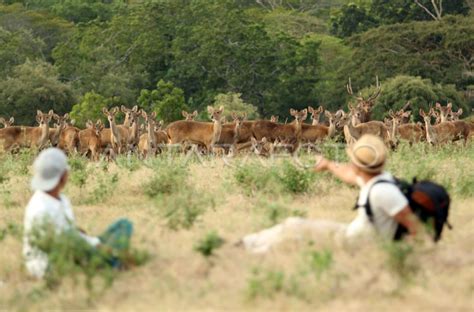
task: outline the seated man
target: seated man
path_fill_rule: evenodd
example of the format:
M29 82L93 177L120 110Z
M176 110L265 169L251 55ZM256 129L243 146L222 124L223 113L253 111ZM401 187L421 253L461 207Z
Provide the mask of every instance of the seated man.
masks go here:
M404 195L394 183L382 182L376 184L378 180L391 181L395 180L391 174L383 171L387 156L386 147L380 138L372 135L364 135L351 147L346 150L350 159L350 164L340 164L321 158L315 167L315 171L328 171L346 183L359 186L360 190L357 206L357 217L349 224L345 224L327 220L311 220L299 218L290 218L282 223L263 231L245 236L242 241L246 249L255 253L262 253L266 252L279 243L289 239L297 239L305 237L322 240L334 237L350 240L356 237L378 235L391 241L394 237L398 224L405 226L411 237L415 235L419 226L419 222L417 218L412 212ZM368 217L365 206L370 201L372 216Z
M58 237L63 234L73 234L74 238L89 245L92 252L101 249L101 255L106 255L105 262L115 267L120 265L117 254L128 249L133 225L127 220L122 219L113 224L104 234L98 237L89 236L76 227L74 215L68 198L61 193L68 180L68 170L67 157L60 149L50 148L41 152L34 162L34 176L31 183L32 188L35 192L26 208L24 223L24 245L23 252L28 272L38 278L42 278L48 270L48 254L35 243L42 235L45 241L51 238L46 233L53 233L54 237Z

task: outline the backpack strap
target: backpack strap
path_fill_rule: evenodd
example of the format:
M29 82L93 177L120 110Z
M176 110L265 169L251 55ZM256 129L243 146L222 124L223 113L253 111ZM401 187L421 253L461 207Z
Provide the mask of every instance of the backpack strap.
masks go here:
M395 181L383 180L379 180L377 181L371 185L368 191L367 197L367 201L362 205L358 205L358 201L357 199L356 205L354 209L356 209L362 207L365 209L367 215L370 222L373 223L374 221L373 217L373 213L370 202L370 196L372 188L376 185L382 183L386 183L395 184Z

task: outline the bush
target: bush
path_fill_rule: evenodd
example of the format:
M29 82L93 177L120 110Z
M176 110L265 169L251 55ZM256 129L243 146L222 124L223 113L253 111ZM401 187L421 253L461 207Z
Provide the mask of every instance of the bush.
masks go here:
M404 281L410 281L419 270L419 267L414 254L414 247L408 243L402 242L389 242L384 245L384 249L387 254L387 264L390 270L400 278Z
M194 246L194 250L197 252L201 253L205 258L207 258L213 255L213 252L224 244L224 239L219 236L216 231L211 231Z
M326 250L321 252L315 251L310 252L309 257L309 264L310 270L314 273L317 278L320 278L323 273L327 271L332 267L333 263L333 259L332 254L330 250Z
M264 272L258 269L254 269L252 272L252 275L247 282L247 296L251 299L255 299L258 297L273 298L275 294L284 291L285 274L280 271L269 270Z
M275 168L266 168L256 163L247 163L242 165L238 166L234 172L234 177L238 185L242 187L248 193L252 193L258 191L264 191L271 193L279 193L279 187L275 178Z
M311 185L314 181L315 176L313 171L299 169L294 165L287 161L285 161L282 168L279 178L283 186L283 189L291 193L303 193L308 191Z
M143 185L142 189L143 189L145 194L150 198L154 198L161 195L169 195L177 192L182 189L186 187L187 183L187 176L188 174L185 166L181 164L168 164L161 161L154 164L152 168L154 169L155 173L151 179Z

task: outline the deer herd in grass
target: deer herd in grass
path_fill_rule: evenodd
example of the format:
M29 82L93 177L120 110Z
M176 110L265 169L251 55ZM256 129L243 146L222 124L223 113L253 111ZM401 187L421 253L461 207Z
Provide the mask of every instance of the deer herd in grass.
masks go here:
M156 119L156 112L148 113L135 106L131 109L125 107L108 109L103 108L102 112L107 119L109 127L105 127L101 120L96 122L88 121L84 130L75 127L67 114L60 116L51 111L44 113L38 110L36 115L37 127L15 126L13 117L8 120L0 117L0 122L5 127L0 130L0 148L4 151L14 151L24 147L40 149L50 145L60 148L69 153L78 153L89 156L93 160L98 160L102 154L111 159L118 154L136 152L143 158L155 155L167 147L177 146L184 152L192 150L205 154L232 155L249 151L258 155L266 157L281 149L293 154L305 146L312 146L316 143L339 136L344 138L347 144L353 144L361 135L370 133L381 137L388 146L394 148L401 141L407 141L411 144L423 141L437 145L464 139L464 145L472 136L472 123L459 120L462 110L453 112L451 102L444 106L438 104L427 112L420 109L419 113L425 123L409 123L411 111L407 111L409 102L398 112L389 111L389 117L382 121L371 120L371 111L380 92L380 85L377 80L376 91L367 98L356 96L357 105L349 104L349 110L346 114L342 109L334 113L324 110L321 106L317 109L309 108L298 111L293 109L289 111L294 120L289 123L278 123L278 116L272 116L270 120L247 121L246 114L240 115L232 114L232 122L225 122L223 106L218 109L207 107L211 122L195 121L197 110L192 113L182 112L184 119L170 123L165 129ZM116 118L119 111L125 115L123 124L116 124ZM347 88L348 94L353 95L350 79ZM309 113L311 120L311 124L304 123ZM53 129L49 125L53 118L56 122ZM324 123L320 121L321 114L327 119ZM435 123L431 123L434 117Z

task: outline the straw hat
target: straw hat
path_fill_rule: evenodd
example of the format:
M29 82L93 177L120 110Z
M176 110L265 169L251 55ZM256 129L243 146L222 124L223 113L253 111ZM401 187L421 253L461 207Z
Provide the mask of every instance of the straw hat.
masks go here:
M382 171L386 161L387 157L387 150L382 140L378 136L367 134L361 137L353 146L348 148L347 151L348 154L352 163L359 168L364 171L370 173L378 173Z
M63 151L59 149L55 148L48 148L40 153L36 159L33 165L34 175L31 182L31 186L33 190L38 190L47 192L55 188L58 184L61 178L65 172L69 170L69 167L67 163L67 158Z

